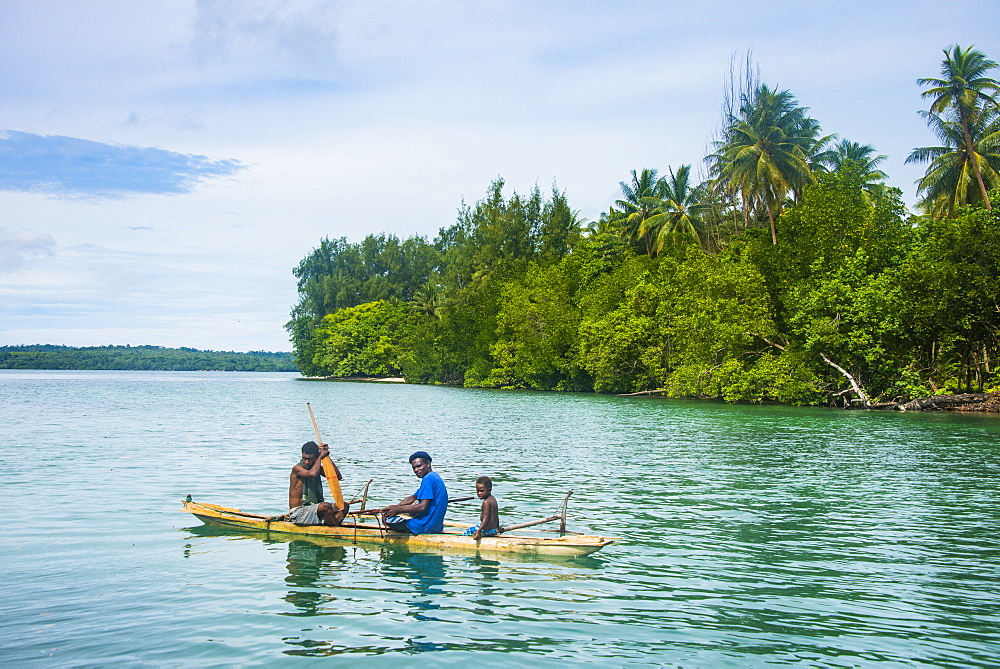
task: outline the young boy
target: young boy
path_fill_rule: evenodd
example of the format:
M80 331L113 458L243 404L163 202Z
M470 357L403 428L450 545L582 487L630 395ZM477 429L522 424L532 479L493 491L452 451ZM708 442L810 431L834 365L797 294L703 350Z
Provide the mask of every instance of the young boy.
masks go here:
M499 526L498 509L498 504L492 493L492 480L486 476L481 476L476 481L477 496L483 500L481 512L480 522L464 531L463 536L473 536L477 541L483 536L496 536L504 530Z
M324 501L323 490L324 479L321 464L324 457L330 457L327 444L319 446L311 440L303 445L301 451L301 461L291 469L288 500L290 510L286 517L296 525L317 525L340 526L349 508L339 509L332 504ZM334 465L337 477L342 480L339 468Z

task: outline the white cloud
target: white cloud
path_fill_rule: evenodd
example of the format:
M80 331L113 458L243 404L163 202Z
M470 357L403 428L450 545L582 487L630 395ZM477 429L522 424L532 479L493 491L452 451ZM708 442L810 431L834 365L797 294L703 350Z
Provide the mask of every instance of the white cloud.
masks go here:
M62 247L48 260L9 276L0 286L0 334L5 344L55 343L69 345L90 345L118 343L189 346L192 338L200 340L198 348L249 350L261 347L271 350L288 350L287 337L283 329L295 293L285 264L262 259L224 258L213 252L167 253L125 251L93 245ZM121 342L94 337L96 333L125 332L136 331ZM138 333L158 333L153 339L142 340Z
M26 229L10 231L0 226L0 274L12 272L28 265L33 261L53 255L56 245L55 240L49 235Z
M259 0L249 3L238 0L198 0L190 46L200 62L207 64L221 63L234 64L242 62L267 63L267 72L283 71L298 77L304 70L314 77L330 71L335 64L338 42L338 5L330 2L288 2L284 0Z

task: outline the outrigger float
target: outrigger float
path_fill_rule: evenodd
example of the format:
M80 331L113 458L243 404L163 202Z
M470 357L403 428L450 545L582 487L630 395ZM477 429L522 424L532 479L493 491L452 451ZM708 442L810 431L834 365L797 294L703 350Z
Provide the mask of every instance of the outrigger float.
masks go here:
M189 496L183 500L183 511L189 512L207 525L237 528L241 530L283 534L291 536L332 538L351 543L390 544L422 549L435 549L479 552L561 556L585 556L615 542L615 538L570 532L565 529L567 503L571 490L563 501L560 513L538 520L507 527L502 535L475 539L471 536L463 536L460 529L446 529L444 533L412 535L390 531L381 522L378 509L350 513L341 526L299 526L278 517L269 517L215 504L196 502ZM556 520L560 520L560 530L540 530L559 534L561 536L535 536L515 534L518 530ZM449 528L467 528L468 524L445 522ZM362 522L363 516L371 516L375 522Z

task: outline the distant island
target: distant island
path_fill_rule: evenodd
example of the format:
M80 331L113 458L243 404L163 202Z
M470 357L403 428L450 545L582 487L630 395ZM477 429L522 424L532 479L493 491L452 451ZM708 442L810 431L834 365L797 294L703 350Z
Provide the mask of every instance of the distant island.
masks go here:
M146 345L138 346L111 346L75 347L56 345L37 344L32 345L0 347L0 369L77 370L134 370L291 372L298 371L290 352L251 351L246 353L227 351L205 351L187 347L173 348Z

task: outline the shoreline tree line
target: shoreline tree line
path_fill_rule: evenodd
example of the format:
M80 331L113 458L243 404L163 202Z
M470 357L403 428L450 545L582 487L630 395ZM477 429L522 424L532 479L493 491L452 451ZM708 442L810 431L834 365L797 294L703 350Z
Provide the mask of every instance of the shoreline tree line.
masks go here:
M110 346L78 347L36 344L32 345L0 347L0 369L69 370L121 370L291 372L298 371L290 353L284 352L251 351L246 353L227 351L208 351L185 347L177 348L144 345L140 346Z
M454 224L441 228L436 238L370 235L360 242L325 238L293 270L300 294L287 325L299 371L308 376L403 376L410 382L505 388L626 393L661 391L668 396L812 404L871 405L948 392L986 391L1000 387L996 366L1000 320L1000 218L993 205L1000 197L1000 84L992 76L999 66L979 51L955 45L945 50L940 75L917 81L928 107L921 113L941 145L915 148L906 160L928 165L918 186L918 212L907 212L900 190L886 185L881 156L873 146L828 134L789 91L768 87L749 58L730 73L724 96L721 128L705 161L708 178L698 183L691 165L634 170L620 185L622 194L596 222L582 221L560 189L507 194L499 178L474 205L463 205Z

